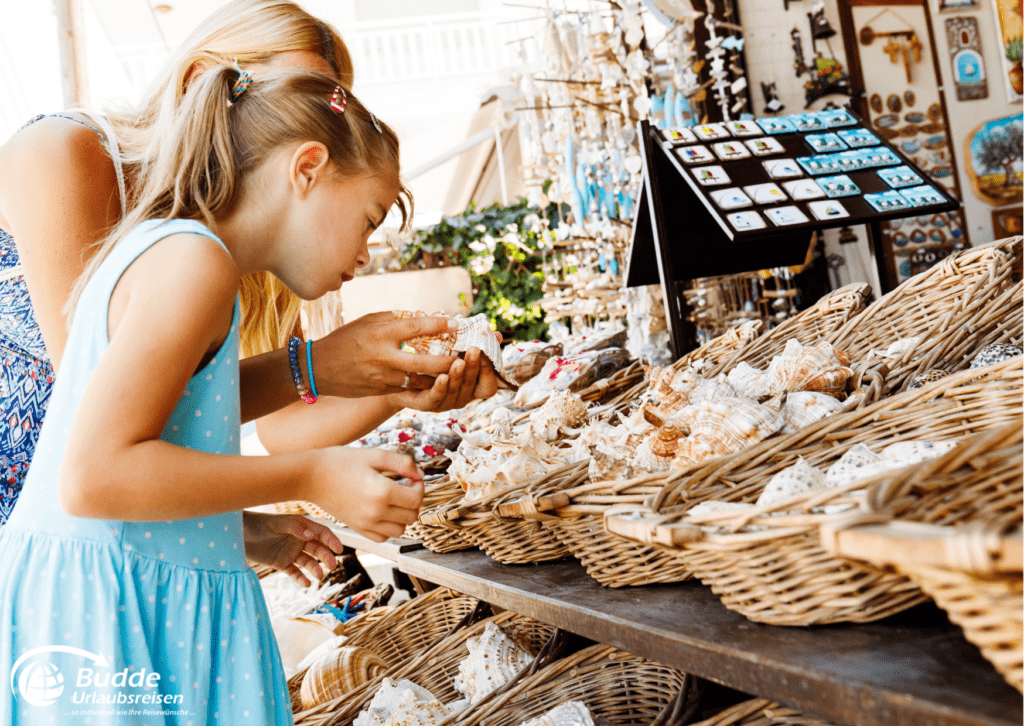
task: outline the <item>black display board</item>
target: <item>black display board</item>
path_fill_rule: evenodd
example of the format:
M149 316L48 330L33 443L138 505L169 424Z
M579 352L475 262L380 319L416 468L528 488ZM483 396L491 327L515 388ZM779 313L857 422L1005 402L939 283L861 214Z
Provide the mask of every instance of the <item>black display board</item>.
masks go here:
M879 225L880 221L955 210L960 204L939 186L930 184L925 173L846 110L761 120L765 125L790 123L792 129L769 134L754 121L660 130L641 120L639 134L643 163L643 185L633 227L626 276L627 287L662 283L673 352L677 358L696 347L696 336L679 283L697 278L803 264L813 231L866 223L883 293L895 288L896 278L891 249L884 244ZM881 195L892 204L907 205L877 208L868 201ZM699 138L710 130L726 134L717 139ZM818 128L797 128L788 118L799 124L818 124ZM788 168L792 176L772 177ZM719 177L708 186L701 179ZM761 227L745 228L745 220ZM812 192L817 198L799 198Z

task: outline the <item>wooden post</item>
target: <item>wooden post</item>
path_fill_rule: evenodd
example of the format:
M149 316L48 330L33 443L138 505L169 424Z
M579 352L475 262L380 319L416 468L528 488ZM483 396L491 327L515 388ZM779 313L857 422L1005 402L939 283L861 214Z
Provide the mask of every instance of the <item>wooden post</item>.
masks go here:
M58 36L64 104L66 108L75 107L85 107L88 103L88 90L84 46L81 0L55 0L58 25Z

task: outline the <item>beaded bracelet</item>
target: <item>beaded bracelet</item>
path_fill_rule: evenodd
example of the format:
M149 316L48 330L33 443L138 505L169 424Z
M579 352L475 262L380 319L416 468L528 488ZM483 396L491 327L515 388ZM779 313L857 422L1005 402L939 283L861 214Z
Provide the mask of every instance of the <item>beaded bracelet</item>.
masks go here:
M320 397L317 391L313 369L312 348L312 339L306 341L306 347L307 369L311 391L314 398Z
M300 398L307 404L314 404L318 398L303 385L298 360L298 349L302 341L298 336L292 336L289 340L288 346L290 366L294 382Z

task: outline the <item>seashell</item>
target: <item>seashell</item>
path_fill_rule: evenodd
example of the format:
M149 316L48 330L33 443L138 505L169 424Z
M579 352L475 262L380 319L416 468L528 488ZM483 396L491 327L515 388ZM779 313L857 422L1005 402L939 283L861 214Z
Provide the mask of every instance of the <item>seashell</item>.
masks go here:
M511 484L516 484L522 483L538 476L542 476L548 472L548 468L540 458L532 446L527 446L515 455L507 459L500 468L498 472L505 475Z
M883 449L880 453L880 457L884 460L900 461L902 466L923 462L944 455L957 446L958 441L942 441L938 442L918 441L905 441L891 444Z
M502 370L508 378L520 386L538 374L548 359L563 353L561 344L537 341L526 343L513 343L506 346L502 351Z
M375 678L386 670L387 666L383 659L369 649L358 647L340 647L322 657L311 665L302 680L300 695L303 709L307 710L349 693L358 686Z
M557 391L551 395L545 403L538 409L530 414L531 423L537 433L544 436L550 441L558 438L560 429L574 429L583 426L587 421L587 412L586 405L577 394L567 391Z
M679 371L669 367L651 367L645 366L644 369L649 379L648 392L656 405L661 406L673 406L672 410L677 410L687 404L690 391L703 379L689 370Z
M768 367L767 374L768 390L771 395L777 395L783 392L814 391L828 394L840 399L844 398L846 384L853 373L851 369L843 364L830 343L822 342L814 346L803 346L798 340L792 339L787 342L784 353L773 358Z
M754 507L751 503L719 501L711 500L700 503L690 508L686 513L686 517L697 517L718 512L748 510ZM720 526L716 523L708 522L698 525L706 532L713 533L726 531L726 527ZM766 528L747 525L743 531L758 531Z
M431 692L408 680L396 681L390 678L385 678L367 708L362 711L353 722L353 726L387 726L390 718L401 705L419 702L427 703L438 700Z
M408 345L421 354L436 355L456 355L461 352L465 352L474 347L479 349L491 362L497 376L515 390L519 387L503 374L501 350L487 317L483 313L469 318L453 318L459 325L458 329L434 335L422 336L407 341ZM427 313L407 311L392 311L396 319L412 317L427 317ZM445 317L442 313L439 317Z
M684 467L709 458L739 451L781 430L786 421L780 411L745 398L730 398L720 401L706 401L689 406L674 418L673 422L690 431L690 435L680 441L673 467Z
M533 656L505 634L501 629L492 622L487 622L483 634L465 641L470 654L460 665L454 684L455 689L466 697L471 704L475 704L492 691L506 684L532 662Z
M931 369L912 378L907 386L907 390L912 390L920 388L929 383L933 382L949 375L949 372L939 369Z
M1013 357L1021 355L1023 351L1020 347L1005 343L996 343L985 347L977 354L971 364L971 369L994 364Z
M603 427L589 434L596 440L593 446L593 453L588 469L588 476L592 482L630 479L635 475L632 463L639 442L643 439L643 435L632 434L624 427L615 427L601 423Z
M727 379L723 374L715 379L699 381L690 392L688 398L688 404L690 405L706 401L719 401L732 398L738 398L740 394Z
M728 372L727 379L740 396L756 399L768 394L768 387L765 372L751 366L745 362L740 362Z
M537 718L525 722L519 726L595 726L591 713L585 704L579 701L569 701L559 705Z
M671 424L667 424L649 433L640 443L632 460L633 468L638 471L651 473L668 470L671 466L675 453L676 444L682 436L682 432L678 427Z
M875 464L881 461L881 457L861 442L850 449L826 471L825 475L827 484L832 487L841 486L861 478L859 470L866 466Z
M782 408L782 413L786 422L782 433L793 433L804 427L843 409L844 404L833 397L824 393L805 391L799 391L788 394Z
M824 474L817 469L809 465L801 456L796 463L776 473L769 481L757 501L758 506L769 505L781 500L826 488L828 484Z
M433 726L444 720L453 712L451 708L436 700L429 701L415 701L411 703L400 703L384 726Z
M911 337L901 338L889 345L887 349L883 350L871 350L868 357L878 357L887 359L891 367L896 364L913 358L913 353L920 341L920 336L913 336Z

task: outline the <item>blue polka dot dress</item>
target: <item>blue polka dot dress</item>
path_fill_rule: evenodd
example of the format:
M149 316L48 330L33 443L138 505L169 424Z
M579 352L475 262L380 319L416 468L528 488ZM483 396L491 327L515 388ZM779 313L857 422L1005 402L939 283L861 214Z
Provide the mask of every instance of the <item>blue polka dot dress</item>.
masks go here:
M240 511L192 520L143 523L74 518L57 505L56 483L62 452L84 387L107 347L106 324L109 299L117 280L136 257L165 236L189 231L218 239L199 222L177 220L142 224L111 253L86 288L78 308L31 467L17 507L0 534L0 724L116 724L176 726L292 724L290 701L280 657L258 580L246 562ZM239 307L236 301L230 334L212 361L191 378L160 438L170 443L210 453L239 455L238 334ZM181 496L188 496L189 482L181 482Z

